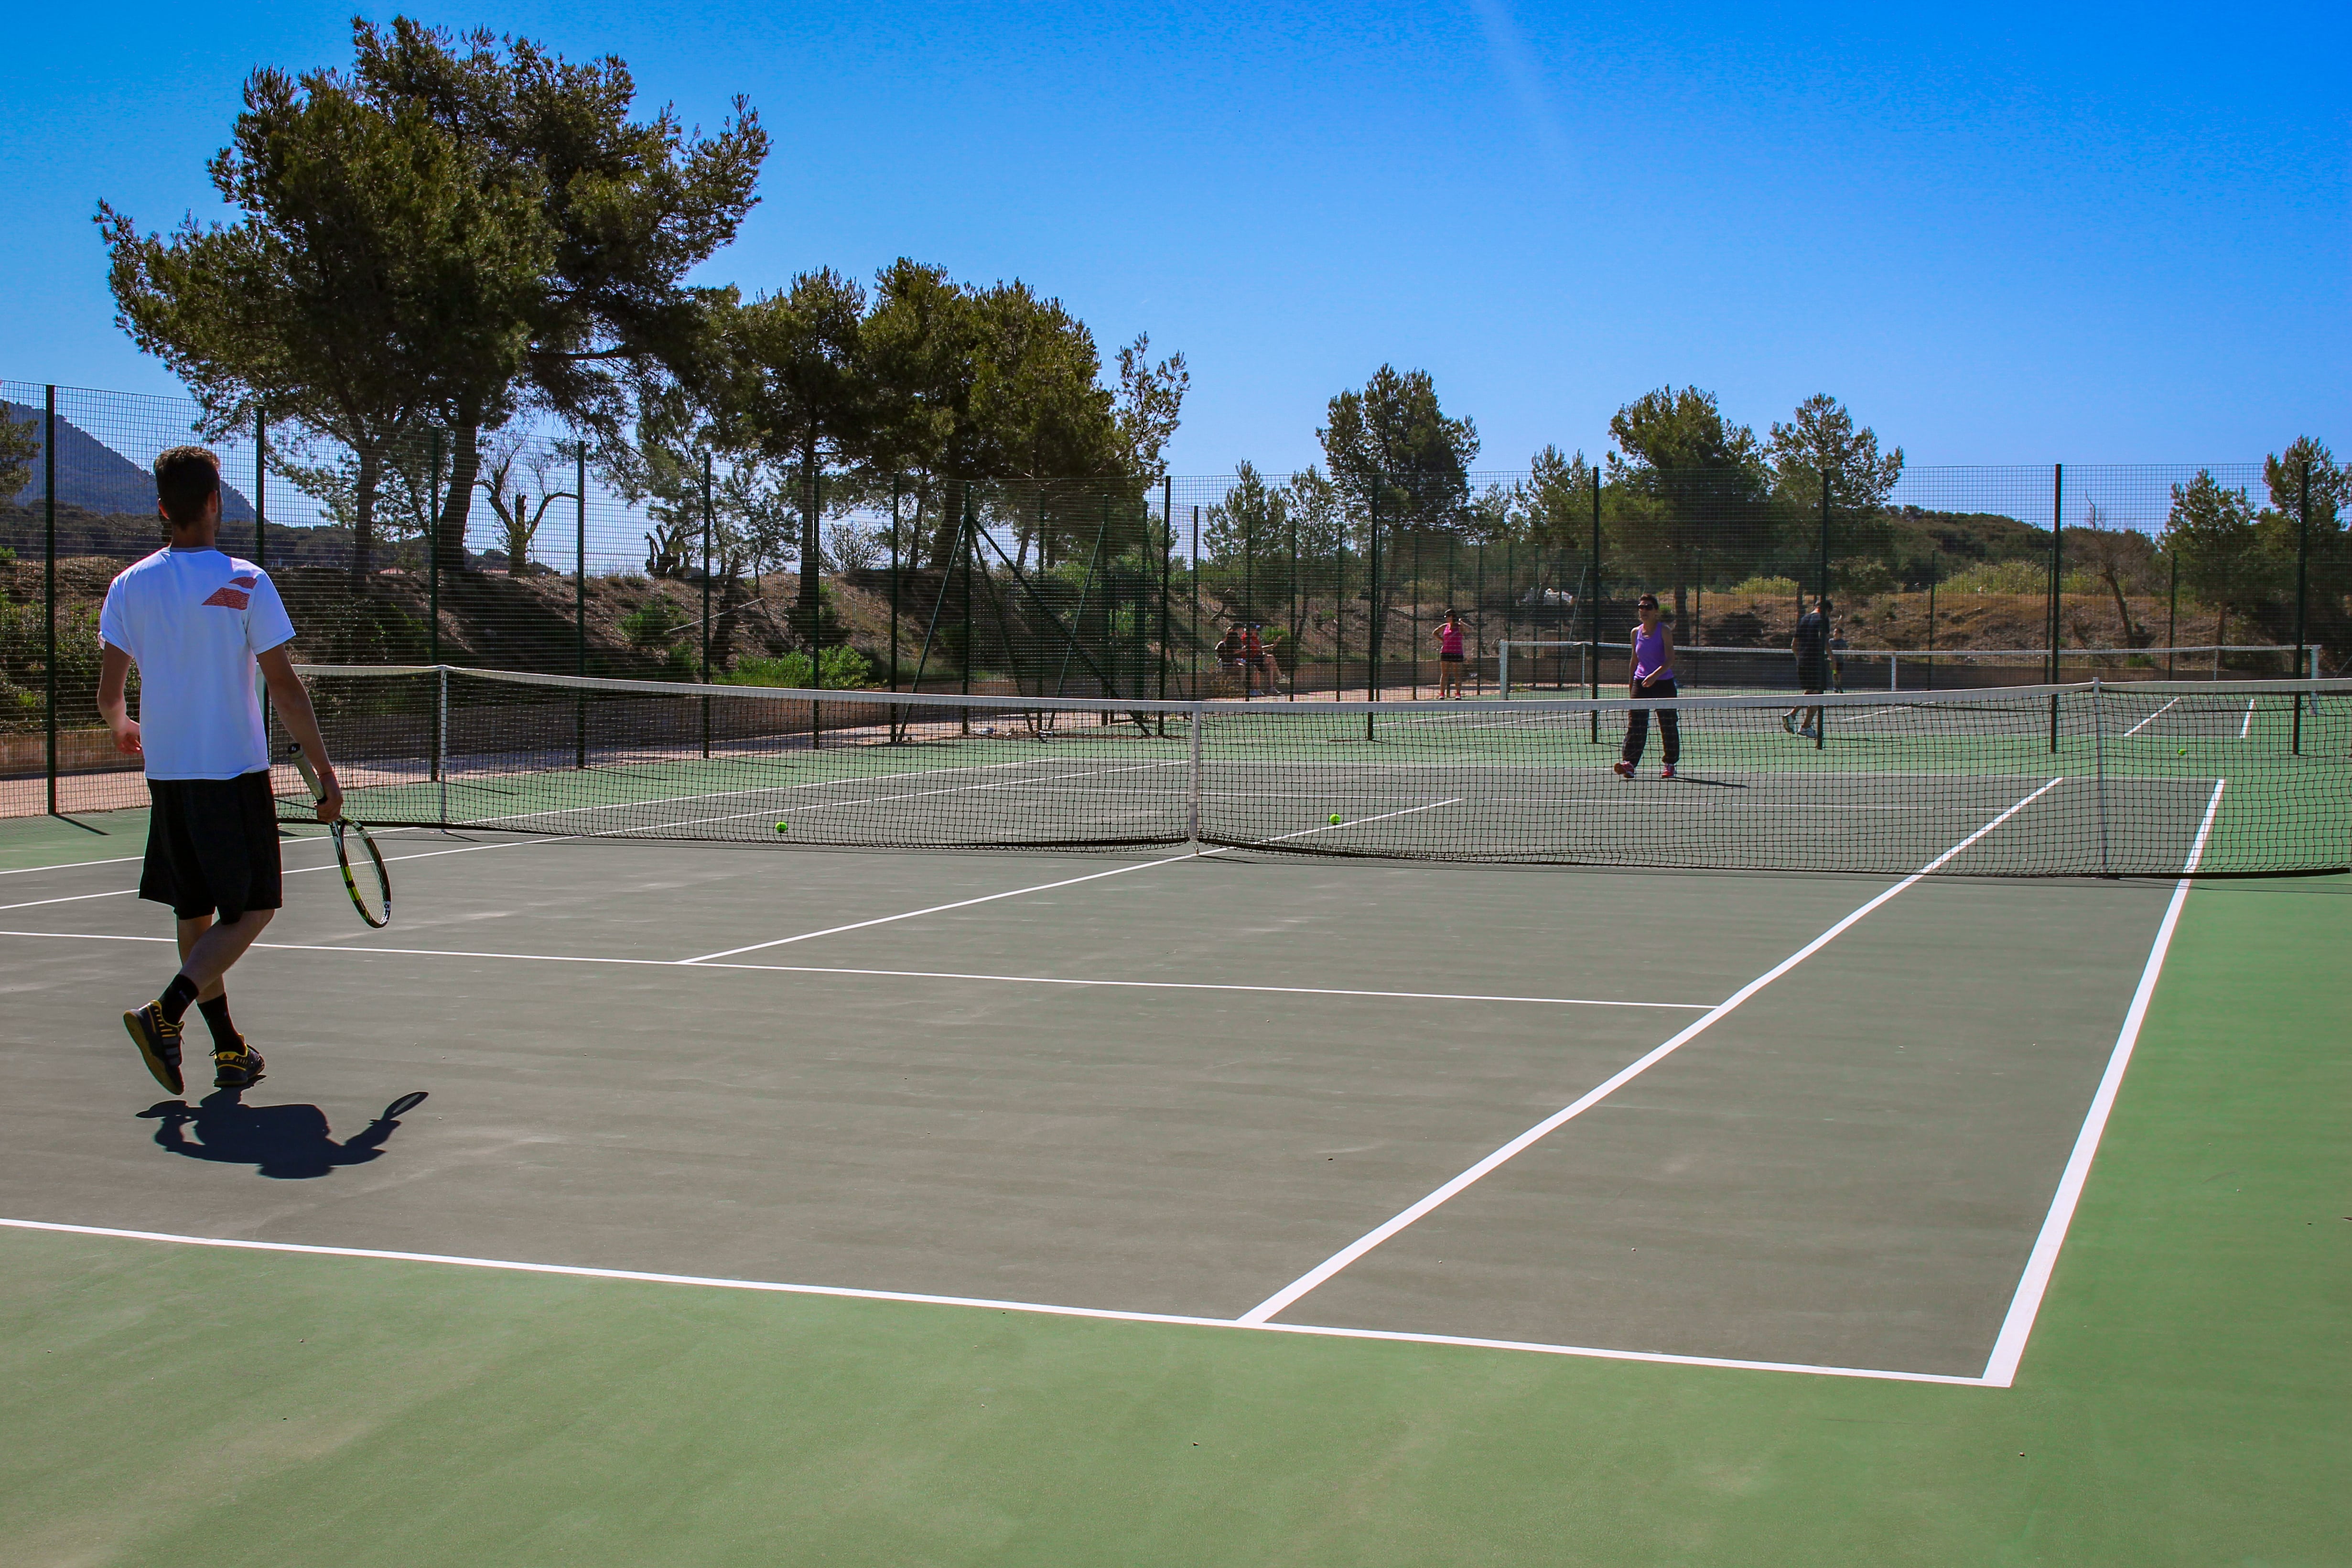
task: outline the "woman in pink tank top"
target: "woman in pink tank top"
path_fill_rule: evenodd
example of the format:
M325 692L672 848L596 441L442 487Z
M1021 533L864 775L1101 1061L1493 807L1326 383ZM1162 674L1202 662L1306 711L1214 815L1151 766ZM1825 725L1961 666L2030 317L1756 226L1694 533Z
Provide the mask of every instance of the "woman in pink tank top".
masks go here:
M1644 593L1637 602L1638 623L1633 633L1630 673L1630 695L1672 700L1678 695L1674 671L1673 631L1661 622L1659 602L1654 595ZM1622 778L1633 778L1645 747L1652 710L1636 709L1630 711L1621 759L1612 768ZM1657 709L1663 752L1662 779L1675 779L1680 752L1677 710L1671 706Z
M1463 697L1462 684L1465 661L1464 635L1456 612L1449 609L1443 624L1433 635L1439 645L1439 696L1441 700L1450 695L1458 700Z

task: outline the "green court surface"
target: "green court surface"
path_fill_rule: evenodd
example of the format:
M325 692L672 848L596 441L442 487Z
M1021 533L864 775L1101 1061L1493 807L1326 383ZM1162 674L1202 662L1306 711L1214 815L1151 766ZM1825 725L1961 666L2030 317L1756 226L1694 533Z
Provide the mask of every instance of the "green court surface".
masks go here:
M389 931L361 927L314 830L287 846L288 908L231 982L239 1020L272 1060L256 1090L159 1097L114 1020L170 973L163 913L129 896L143 824L0 823L0 1558L13 1563L2333 1563L2352 1561L2343 1477L2352 1472L2352 1159L2345 1134L2352 878L2078 880L1668 873L1209 855L895 854L404 831L383 836L399 900Z

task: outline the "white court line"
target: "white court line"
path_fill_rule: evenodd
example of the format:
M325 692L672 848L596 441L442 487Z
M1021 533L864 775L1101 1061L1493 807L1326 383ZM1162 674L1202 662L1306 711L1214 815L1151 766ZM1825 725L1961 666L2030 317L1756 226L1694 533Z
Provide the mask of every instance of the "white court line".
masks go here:
M2156 936L2107 1065L2097 1088L1988 1362L1982 1380L1990 1386L2011 1386L2147 1012L2196 870L2207 844L2227 784L2218 781Z
M862 806L947 795L1032 787L1076 779L1097 778L1109 774L1187 765L1181 760L1172 760L1044 777L959 785L941 789L820 802L791 808L772 805L761 810L656 824L651 826L585 832L583 837L608 837L639 834L662 834L687 826L765 816L777 810L788 810L795 815ZM613 805L571 808L575 811L608 811L615 808ZM619 803L627 805L662 803Z
M2141 721L2124 732L2125 737L2135 735L2183 700L2176 697L2147 715Z
M1000 892L743 946L677 961L685 964L698 964L750 952L1038 892L1192 859L1225 854L1234 846L1192 854L1165 858L1056 881ZM1255 842L1255 844L1277 843L1310 835L1460 804L1456 798L1361 818L1351 823L1324 826Z
M0 876L5 876L77 868L88 866L100 866L128 863L143 859L143 855L132 856L0 870Z
M2244 740L2249 737L2252 720L2255 710L2256 697L2250 696L2238 739Z
M386 863L539 844L552 844L584 836L571 835L511 840L497 844L469 845L456 848L425 851L405 855L387 855L383 858ZM131 896L137 892L136 887L0 906L0 912L61 903L106 898ZM322 865L283 869L280 876L286 877L338 868L338 863L331 860ZM294 838L293 843L331 843L330 838Z
M740 963L481 951L422 949L325 943L263 943L252 944L255 951L309 952L642 967L688 967L714 971L946 980L1056 986L1226 992L1445 1002L1463 1002L1691 1011L1706 1011L1707 1004L1485 994L1448 994L1383 990L1066 977L982 973L906 971L858 967ZM162 935L0 931L0 938L169 943L176 939Z
M2051 779L1914 872L1856 908L1801 948L1671 1037L1566 1107L1502 1146L1399 1214L1349 1244L1244 1314L1244 1323L1264 1323L1359 1259L1670 1056L1882 906L1940 868L2063 781L2063 775Z
M1979 1387L1983 1380L1970 1376L1697 1356L1365 1329L1248 1322L1219 1318L1066 1306L1013 1300L765 1281L368 1248L205 1237L1 1217L0 1226L29 1231L247 1251L443 1266L570 1278L959 1308L1090 1320L1552 1354L1622 1362Z
M755 795L772 795L782 791L831 787L911 777L937 777L960 773L1057 764L1065 759L1041 757L1000 763L842 777L698 794L649 797L644 800L613 804L634 805L657 805L700 800L737 798ZM467 826L480 826L565 815L605 807L571 806L470 820ZM449 782L476 788L495 788L494 782L474 782L461 773ZM490 781L539 776L531 773L496 773L488 776ZM730 758L710 760L734 762L758 759Z

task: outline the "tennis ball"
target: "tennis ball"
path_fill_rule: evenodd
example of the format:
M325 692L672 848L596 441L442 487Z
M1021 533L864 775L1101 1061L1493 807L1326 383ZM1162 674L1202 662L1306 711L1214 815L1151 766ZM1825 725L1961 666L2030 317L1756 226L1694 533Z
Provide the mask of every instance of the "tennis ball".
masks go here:
M2179 749L2178 754L2184 756L2188 754L2189 750L2185 745Z
M1329 819L1329 823L1333 825L1338 825L1341 823L1342 819L1340 814L1330 814Z
M774 831L779 834L785 834L788 830L788 823L780 820L774 824Z

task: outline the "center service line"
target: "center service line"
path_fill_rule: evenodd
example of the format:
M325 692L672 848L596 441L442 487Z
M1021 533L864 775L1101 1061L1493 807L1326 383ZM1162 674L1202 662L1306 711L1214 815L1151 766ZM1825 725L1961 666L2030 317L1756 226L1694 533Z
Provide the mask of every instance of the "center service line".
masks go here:
M1813 940L1668 1039L1560 1110L1533 1127L1259 1303L1235 1321L1246 1326L1262 1325L1360 1258L1666 1058L1876 910L1935 871L2063 781L2063 775L2051 779L1921 868L1850 912Z

